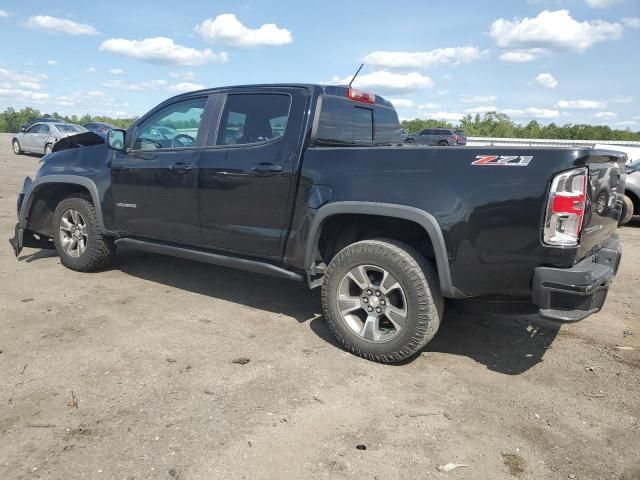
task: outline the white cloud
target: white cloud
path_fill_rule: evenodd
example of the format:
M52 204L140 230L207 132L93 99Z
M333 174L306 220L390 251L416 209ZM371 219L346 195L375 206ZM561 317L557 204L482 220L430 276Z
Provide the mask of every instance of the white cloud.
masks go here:
M96 68L94 67L90 67L85 70L88 73L96 73Z
M471 108L465 109L465 113L470 114L479 113L483 113L496 111L499 109L495 106L478 106Z
M64 33L71 35L97 35L99 32L92 25L80 23L71 20L49 16L40 15L31 17L27 20L26 24L29 28L40 29L52 32Z
M207 19L195 27L195 31L200 34L203 39L213 43L220 43L235 47L239 47L248 48L262 46L278 46L292 43L292 36L290 31L285 28L281 28L274 24L265 24L256 29L249 28L242 24L237 18L235 14L221 14L214 18Z
M628 127L634 126L640 123L638 120L628 120L626 121L620 121L611 123L609 124L613 126Z
M200 65L211 62L216 62L225 63L229 60L226 52L215 53L209 49L199 50L176 44L171 38L163 37L154 37L141 40L113 39L109 39L103 42L100 46L100 50L128 57L151 64L170 65L193 66Z
M204 85L188 82L182 82L180 83L168 86L167 89L168 91L176 93L182 93L205 89Z
M552 74L548 73L541 73L532 81L537 85L549 89L554 89L558 86L559 82L557 80Z
M559 100L556 106L560 108L580 110L597 109L601 109L606 107L606 103L601 101L591 100Z
M40 80L48 79L46 75L33 74L28 72L22 73L2 68L0 68L0 81L2 81L5 89L10 89L12 84L15 84L24 89L31 90L39 90L43 87L39 81Z
M135 83L128 82L124 80L118 79L116 80L110 80L103 82L103 86L109 88L132 91L138 91L159 90L165 88L169 82L165 80L153 80Z
M623 0L586 0L587 4L592 7L595 8L606 8L612 6L612 5L622 3Z
M634 99L634 97L630 96L619 96L611 99L611 102L619 104L628 104L633 103Z
M125 71L121 69L112 69L108 72L112 75L124 75L125 73Z
M580 22L572 18L568 10L549 11L545 10L534 18L515 18L511 20L500 18L492 24L489 34L500 48L509 49L531 49L538 48L584 52L596 43L612 40L620 38L623 28L621 24L596 20Z
M46 93L34 92L30 90L17 89L11 88L0 88L0 97L4 98L7 97L11 99L11 101L36 101L43 100L49 98L49 95Z
M626 17L622 20L625 27L633 29L640 29L640 17Z
M171 72L170 71L169 76L173 78L179 78L185 80L190 80L194 78L194 74L191 70L186 72Z
M464 117L464 113L451 112L441 111L433 114L429 115L429 117L434 119L454 122L458 122Z
M377 51L367 54L363 60L364 63L371 66L387 68L428 68L440 65L449 64L456 65L473 62L488 57L490 51L473 46L466 46L464 47L455 47L441 48L429 51L416 51L412 52L394 51Z
M0 10L0 18L7 18L13 14L5 10Z
M183 82L175 84L172 84L166 80L161 79L138 82L130 82L120 79L114 79L101 83L104 87L121 90L140 92L145 91L158 91L162 90L174 93L182 93L191 91L205 89L204 85L188 82Z
M37 82L29 81L18 81L16 84L24 89L31 90L39 90L43 87Z
M499 58L503 61L513 63L522 63L534 61L542 57L550 54L550 51L548 49L540 48L532 48L530 49L519 49L515 50L507 51L501 54Z
M551 119L560 116L560 112L558 110L535 107L530 107L523 109L504 109L499 111L512 117L529 117L545 119Z
M414 107L415 103L414 101L410 99L394 98L390 98L386 99L388 100L393 104L395 108L410 108Z
M404 73L395 73L384 70L380 70L368 74L360 75L356 78L353 86L357 88L386 91L407 92L433 87L433 81L428 77L416 72ZM331 83L338 84L347 84L351 81L352 76L342 78L334 77Z
M439 96L446 96L450 94L450 91L446 89L442 89L444 90L439 90L435 93Z
M498 98L495 96L487 96L478 95L474 96L471 96L459 98L462 103L471 104L479 104L491 102L495 102Z
M113 117L128 117L135 116L125 111L129 106L129 104L110 97L103 92L95 90L89 91L75 91L65 95L52 97L44 103L45 107L57 110L61 113L71 115L75 114L80 115L86 114L99 115L105 115Z
M441 107L439 104L428 102L429 103L422 104L417 107L421 110L430 110L437 109Z
M598 119L603 120L610 120L618 117L617 113L608 111L603 111L601 112L595 113L593 116Z
M49 59L51 60L47 60L47 65L51 65L53 66L57 65L57 61L55 60Z

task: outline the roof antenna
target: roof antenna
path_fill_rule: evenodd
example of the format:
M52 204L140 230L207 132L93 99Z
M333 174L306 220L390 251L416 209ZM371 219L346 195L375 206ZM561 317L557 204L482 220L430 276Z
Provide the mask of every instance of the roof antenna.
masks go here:
M363 67L364 65L364 63L362 63L356 72L351 80L351 81L348 86L350 88Z

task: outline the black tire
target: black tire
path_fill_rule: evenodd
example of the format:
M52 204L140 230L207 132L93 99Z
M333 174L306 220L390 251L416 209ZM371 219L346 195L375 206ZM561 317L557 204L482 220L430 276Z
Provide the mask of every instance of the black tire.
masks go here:
M621 215L618 226L623 226L629 223L633 217L634 211L634 206L633 202L630 197L624 194L623 201L623 206Z
M442 316L444 304L436 271L428 261L410 245L392 239L363 240L348 246L336 254L330 263L324 278L322 290L322 302L325 316L331 332L345 349L364 358L383 363L395 363L410 358L420 352L435 335L439 327ZM340 284L349 272L361 265L378 266L393 275L403 290L406 301L406 317L405 324L391 339L384 341L373 341L363 338L349 326L340 311L338 301Z
M54 213L52 228L54 243L62 264L69 269L81 272L89 272L105 268L112 263L116 248L112 238L106 236L100 231L95 207L87 197L79 195L75 195L63 199L57 206ZM82 254L76 257L72 256L63 249L60 227L63 215L70 210L75 210L81 215L86 224L86 248Z
M16 139L15 138L12 142L12 146L13 148L14 154L19 155L20 155L24 152L23 151L21 148L19 141Z
M440 146L449 146L448 142L446 141L441 141L437 144Z
M51 153L53 146L53 144L49 143L45 145L44 150L44 155L47 155Z
M408 139L403 143L410 144L415 144L415 140L413 139Z

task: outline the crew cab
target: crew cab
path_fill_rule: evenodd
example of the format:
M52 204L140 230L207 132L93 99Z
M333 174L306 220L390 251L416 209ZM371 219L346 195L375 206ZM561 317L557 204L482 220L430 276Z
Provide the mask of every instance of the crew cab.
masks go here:
M106 140L90 132L60 140L42 162L34 180L27 178L18 199L18 219L12 244L17 256L23 247L55 248L64 266L82 272L104 268L112 262L118 245L307 282L310 288L320 287L325 317L336 338L348 351L378 362L397 362L417 354L436 334L443 315L444 298L521 299L535 306L543 317L563 322L577 321L601 309L622 255L615 231L620 214L625 180L625 155L602 150L584 149L403 147L398 119L392 104L380 96L341 86L281 84L228 87L193 92L169 99L138 120L129 130L110 130Z

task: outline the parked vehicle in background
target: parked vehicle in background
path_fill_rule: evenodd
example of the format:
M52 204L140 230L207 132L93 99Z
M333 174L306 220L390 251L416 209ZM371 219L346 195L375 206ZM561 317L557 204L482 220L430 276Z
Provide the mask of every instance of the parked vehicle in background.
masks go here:
M161 103L127 130L110 130L106 142L92 132L61 140L41 163L35 179L26 178L17 202L18 220L11 243L17 257L24 246L56 249L63 266L84 273L110 265L118 245L307 282L310 288L321 287L324 316L334 336L348 351L378 362L398 362L417 354L435 335L442 319L445 297L505 299L508 308L521 300L549 320L576 322L601 309L622 256L616 230L624 192L625 154L589 148L409 148L400 146L400 124L392 103L376 95L340 86L280 84L228 87L183 94ZM605 191L606 203L596 203Z
M116 126L110 123L100 122L92 122L84 125L84 128L105 138L109 130L118 128Z
M63 120L52 117L44 117L40 118L34 118L29 121L22 124L19 131L24 132L32 126L37 123L67 123Z
M634 215L640 215L640 160L637 160L626 165L626 181L623 209L619 224L621 226L627 224L631 220Z
M467 139L463 131L458 129L438 128L428 128L416 134L409 135L404 139L404 143L413 144L437 146L445 146L466 145Z
M15 135L12 141L13 150L15 154L28 153L47 154L51 153L54 144L59 140L63 138L85 132L87 132L87 129L79 125L63 123L51 123L46 122L42 123L37 123L33 125L26 130Z

